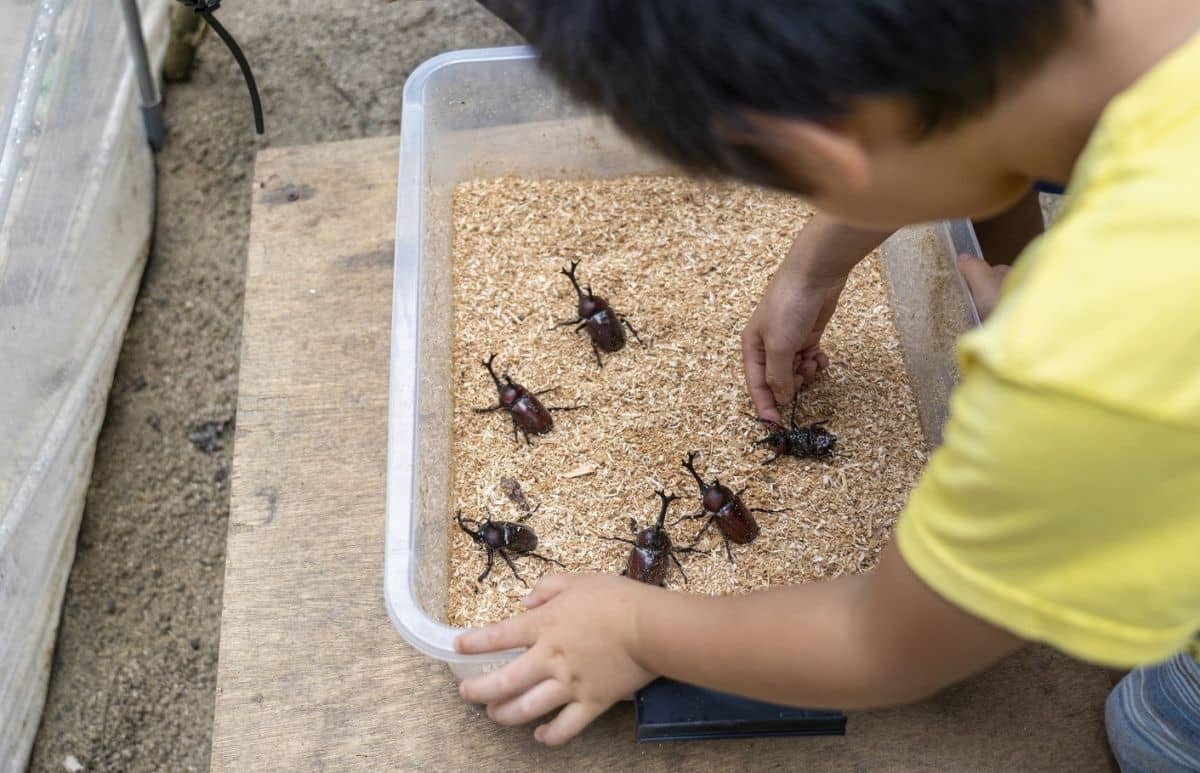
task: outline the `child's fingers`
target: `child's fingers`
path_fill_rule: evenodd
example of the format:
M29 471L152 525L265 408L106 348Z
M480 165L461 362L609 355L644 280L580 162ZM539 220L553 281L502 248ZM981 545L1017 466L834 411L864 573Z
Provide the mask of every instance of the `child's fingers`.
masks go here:
M780 418L773 394L766 381L766 358L761 337L748 328L742 338L742 352L746 383L748 391L758 416L776 422Z
M790 346L767 343L765 350L766 359L765 370L765 380L773 396L774 404L786 404L791 402L795 394L795 378L794 365L797 353L794 347Z
M998 300L1002 283L1008 270L1007 266L992 267L981 258L968 255L960 255L957 259L957 266L968 285L981 319L986 319Z
M556 572L542 577L535 585L532 591L523 598L522 602L529 610L546 603L567 588L572 577L568 574Z
M554 746L565 743L577 735L607 707L574 702L569 704L550 722L540 726L534 731L535 739L547 745Z
M802 357L806 360L811 360L815 362L817 371L825 370L829 365L829 360L828 356L821 348L819 344L814 346L809 347L802 352Z
M469 702L480 704L495 704L502 703L521 694L550 676L548 664L541 654L531 650L500 669L464 680L459 687L460 695Z
M489 705L488 714L496 722L503 725L513 725L522 724L542 716L569 701L571 697L569 689L556 679L546 679L527 691L497 705Z
M455 648L462 654L478 654L530 646L536 640L536 626L532 613L525 613L483 628L469 630L458 637L455 641Z

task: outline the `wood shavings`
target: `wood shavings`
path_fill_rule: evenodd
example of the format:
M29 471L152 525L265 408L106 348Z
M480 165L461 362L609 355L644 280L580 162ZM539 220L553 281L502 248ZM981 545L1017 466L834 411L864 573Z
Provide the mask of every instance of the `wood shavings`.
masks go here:
M798 420L826 419L838 438L838 454L831 464L789 458L763 467L769 454L751 444L766 433L745 414L753 410L745 391L740 355L740 333L770 277L812 211L796 198L745 186L661 177L585 181L481 180L462 184L455 191L453 250L455 411L454 418L455 500L467 517L484 517L505 477L535 493L539 507L526 524L539 534L539 552L577 571L621 572L629 547L598 538L628 535L630 517L645 526L657 516L656 486L683 496L670 510L667 526L677 546L690 545L704 520L672 522L699 509L699 490L680 463L694 449L699 473L741 490L747 507L787 508L787 513L757 514L762 534L750 545L733 547L734 564L729 563L714 528L698 542L709 555L681 555L693 593L728 593L857 573L873 565L923 465L926 448L876 255L853 271L823 340L832 364L823 377L801 394ZM455 527L450 537L447 623L458 626L484 625L517 613L526 590L501 563L486 581L475 583L484 561L478 547ZM646 347L632 341L597 367L585 332L551 326L576 316L576 293L558 270L579 259L579 276L637 328ZM472 409L495 404L495 388L480 361L494 351L516 381L535 391L558 387L542 398L547 407L583 405L585 409L554 413L555 429L528 444L513 442L511 419L503 411L480 415ZM530 585L551 567L515 555L514 561ZM686 589L677 570L671 570L668 586Z
M511 477L506 476L501 478L500 485L502 490L505 495L513 504L517 506L526 518L531 517L537 508L532 506L528 500L519 482L515 479Z

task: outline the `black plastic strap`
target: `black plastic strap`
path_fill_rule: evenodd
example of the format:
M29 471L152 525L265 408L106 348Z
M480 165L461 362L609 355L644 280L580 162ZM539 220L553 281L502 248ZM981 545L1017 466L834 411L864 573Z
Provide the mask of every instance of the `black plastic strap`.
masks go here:
M241 71L249 91L253 110L256 134L264 134L264 122L262 106L255 80L249 64L241 49L230 34L212 14L220 8L221 0L177 0L202 16L204 20L222 40L233 56Z
M846 716L840 712L807 710L774 705L663 679L659 679L639 691L635 698L637 741L642 742L787 736L844 735L846 731Z

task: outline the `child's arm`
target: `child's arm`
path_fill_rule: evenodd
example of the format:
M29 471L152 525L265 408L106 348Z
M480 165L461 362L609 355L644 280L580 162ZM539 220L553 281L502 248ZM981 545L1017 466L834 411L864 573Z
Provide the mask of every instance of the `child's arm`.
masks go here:
M888 547L877 569L865 575L735 596L707 597L674 593L615 577L554 575L541 581L527 600L531 611L490 627L463 634L457 645L466 654L525 647L530 649L503 669L465 681L460 690L468 700L488 704L488 713L498 722L519 725L565 705L554 720L539 727L534 735L545 744L566 742L611 705L659 675L767 701L819 708L854 708L901 703L924 697L983 668L1020 646L1020 640L946 602L911 572L894 546Z

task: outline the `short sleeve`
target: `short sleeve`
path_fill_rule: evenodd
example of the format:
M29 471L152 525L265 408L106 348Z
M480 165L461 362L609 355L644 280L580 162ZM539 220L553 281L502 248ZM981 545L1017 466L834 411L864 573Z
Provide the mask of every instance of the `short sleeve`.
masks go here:
M933 456L898 525L897 544L908 565L934 590L963 609L1027 639L1044 642L1082 659L1120 668L1158 661L1185 649L1200 627L1200 438L1194 429L1163 424L1062 393L1002 378L976 363L955 394L942 446Z

